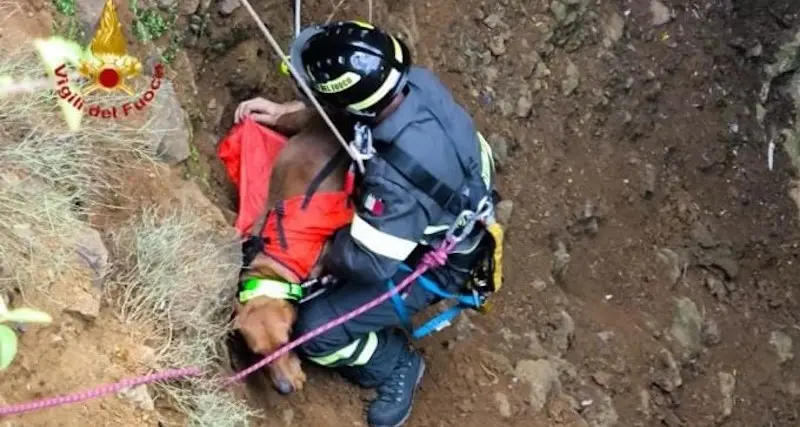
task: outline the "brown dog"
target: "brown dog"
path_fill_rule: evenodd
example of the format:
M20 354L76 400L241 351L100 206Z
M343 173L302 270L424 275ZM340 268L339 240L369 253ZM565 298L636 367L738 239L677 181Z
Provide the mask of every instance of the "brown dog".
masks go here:
M312 181L339 149L338 141L319 116L310 109L281 117L274 128L291 138L281 151L272 170L267 204L270 208L278 201L304 194ZM296 319L296 308L292 302L285 299L258 296L242 304L236 301L236 326L250 349L256 354L268 355L289 341L293 325ZM297 355L291 352L272 363L268 368L270 380L278 391L285 394L302 389L306 378ZM242 274L242 281L251 277L282 280L295 283L300 279L294 273L262 251ZM347 167L346 161L342 163L322 181L317 191L322 192L342 191ZM312 278L319 274L319 264L312 271Z

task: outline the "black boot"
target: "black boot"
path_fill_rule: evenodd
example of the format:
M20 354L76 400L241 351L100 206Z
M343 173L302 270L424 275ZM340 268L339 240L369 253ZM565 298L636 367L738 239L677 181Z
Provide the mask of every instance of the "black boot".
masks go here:
M415 392L423 376L425 369L425 363L422 357L417 352L407 348L400 357L396 366L388 379L377 387L378 398L371 403L368 409L368 423L370 427L398 427L404 424L410 416Z

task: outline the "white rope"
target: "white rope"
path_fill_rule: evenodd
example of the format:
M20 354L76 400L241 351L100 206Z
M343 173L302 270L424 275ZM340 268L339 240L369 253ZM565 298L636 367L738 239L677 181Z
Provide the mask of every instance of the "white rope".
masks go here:
M248 0L240 0L241 4L247 9L261 31L267 39L273 49L278 55L287 65L290 72L295 79L302 90L320 114L335 136L347 153L356 163L360 172L364 173L364 164L358 152L351 147L338 130L320 104L304 80L299 74L288 59L266 26L253 9Z

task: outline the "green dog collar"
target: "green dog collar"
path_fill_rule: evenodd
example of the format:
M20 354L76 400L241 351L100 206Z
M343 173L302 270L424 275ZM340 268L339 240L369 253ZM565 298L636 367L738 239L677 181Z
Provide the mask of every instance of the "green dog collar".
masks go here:
M239 300L243 304L257 297L262 296L278 299L282 299L294 301L300 301L303 297L303 290L301 286L297 284L272 279L250 278L242 282L242 289L239 293Z

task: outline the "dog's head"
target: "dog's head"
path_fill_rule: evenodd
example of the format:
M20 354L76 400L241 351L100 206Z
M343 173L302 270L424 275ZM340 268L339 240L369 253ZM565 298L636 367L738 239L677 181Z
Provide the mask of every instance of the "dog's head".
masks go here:
M244 338L248 346L254 353L266 356L289 342L293 324L296 319L296 310L292 303L287 300L260 296L252 299L243 304L236 302L236 326ZM306 379L301 367L299 358L294 352L290 352L268 365L269 376L273 384L278 391L285 394L301 390Z

